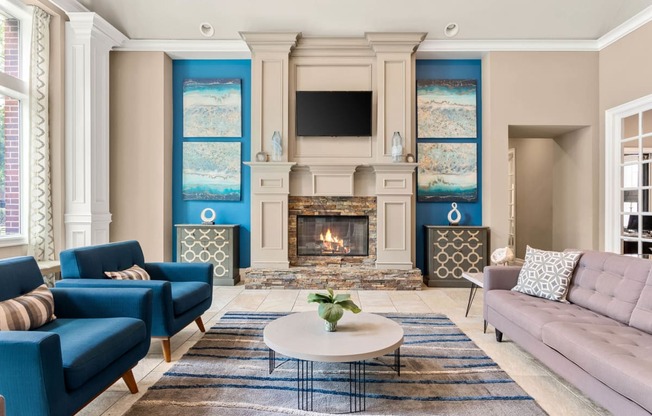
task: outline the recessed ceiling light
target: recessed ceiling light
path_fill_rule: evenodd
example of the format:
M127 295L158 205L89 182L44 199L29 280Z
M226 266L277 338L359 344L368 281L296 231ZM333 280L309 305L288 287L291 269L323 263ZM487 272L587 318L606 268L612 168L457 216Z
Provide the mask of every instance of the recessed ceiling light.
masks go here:
M213 27L210 23L205 22L200 24L200 32L203 36L208 37L214 36L213 35L215 31Z
M446 25L444 31L444 35L447 37L453 37L457 35L459 31L459 26L457 23L451 22Z

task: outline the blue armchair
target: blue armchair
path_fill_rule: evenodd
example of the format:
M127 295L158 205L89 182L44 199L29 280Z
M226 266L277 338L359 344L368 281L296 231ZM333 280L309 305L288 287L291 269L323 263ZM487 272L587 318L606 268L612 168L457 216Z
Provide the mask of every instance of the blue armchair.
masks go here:
M60 253L61 271L62 280L56 283L56 287L131 288L136 287L153 289L152 337L161 338L164 359L171 362L170 338L194 320L202 333L205 331L201 316L212 304L213 274L213 265L205 263L145 263L141 247L137 241L132 240L67 250ZM152 280L114 280L107 277L103 272L124 270L136 265L146 270Z
M27 331L0 331L0 395L4 395L7 415L73 415L122 376L132 394L138 391L131 369L147 354L150 344L152 291L147 289L111 290L99 292L92 289L52 289L56 319L36 329ZM36 262L31 256L0 260L0 301L16 298L43 284L43 278Z

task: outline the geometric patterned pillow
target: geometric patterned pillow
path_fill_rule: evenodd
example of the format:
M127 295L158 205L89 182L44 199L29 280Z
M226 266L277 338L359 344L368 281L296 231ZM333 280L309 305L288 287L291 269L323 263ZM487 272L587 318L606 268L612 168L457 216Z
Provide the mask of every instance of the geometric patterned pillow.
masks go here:
M112 279L121 280L150 280L149 274L143 269L137 265L135 265L130 268L122 271L108 272L104 272L106 276Z
M561 301L565 299L568 288L573 271L582 253L580 252L559 252L539 250L527 246L526 253L525 262L519 273L517 285L512 290L526 294L555 301Z
M0 302L0 331L15 330L21 330L25 331L37 328L55 319L54 310L54 302L52 294L44 283L30 292L15 298Z

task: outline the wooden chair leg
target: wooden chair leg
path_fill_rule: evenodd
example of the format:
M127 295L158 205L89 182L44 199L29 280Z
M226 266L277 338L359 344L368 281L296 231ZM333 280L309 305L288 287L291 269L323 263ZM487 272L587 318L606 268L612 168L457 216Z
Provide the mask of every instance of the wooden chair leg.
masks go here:
M129 390L132 394L134 394L138 393L138 389L132 370L130 369L122 375L122 378L126 384Z
M164 358L166 362L171 362L171 361L170 338L166 338L161 340L162 349Z
M195 320L195 322L202 333L205 333L205 329L201 316Z

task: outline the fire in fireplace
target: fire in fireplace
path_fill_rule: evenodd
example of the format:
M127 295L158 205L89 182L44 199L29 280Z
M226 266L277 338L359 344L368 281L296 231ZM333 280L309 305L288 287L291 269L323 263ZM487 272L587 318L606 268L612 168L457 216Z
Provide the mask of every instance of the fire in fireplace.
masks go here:
M297 219L297 255L302 256L368 256L368 236L369 220L367 216L331 216L317 215L313 216L299 215Z

